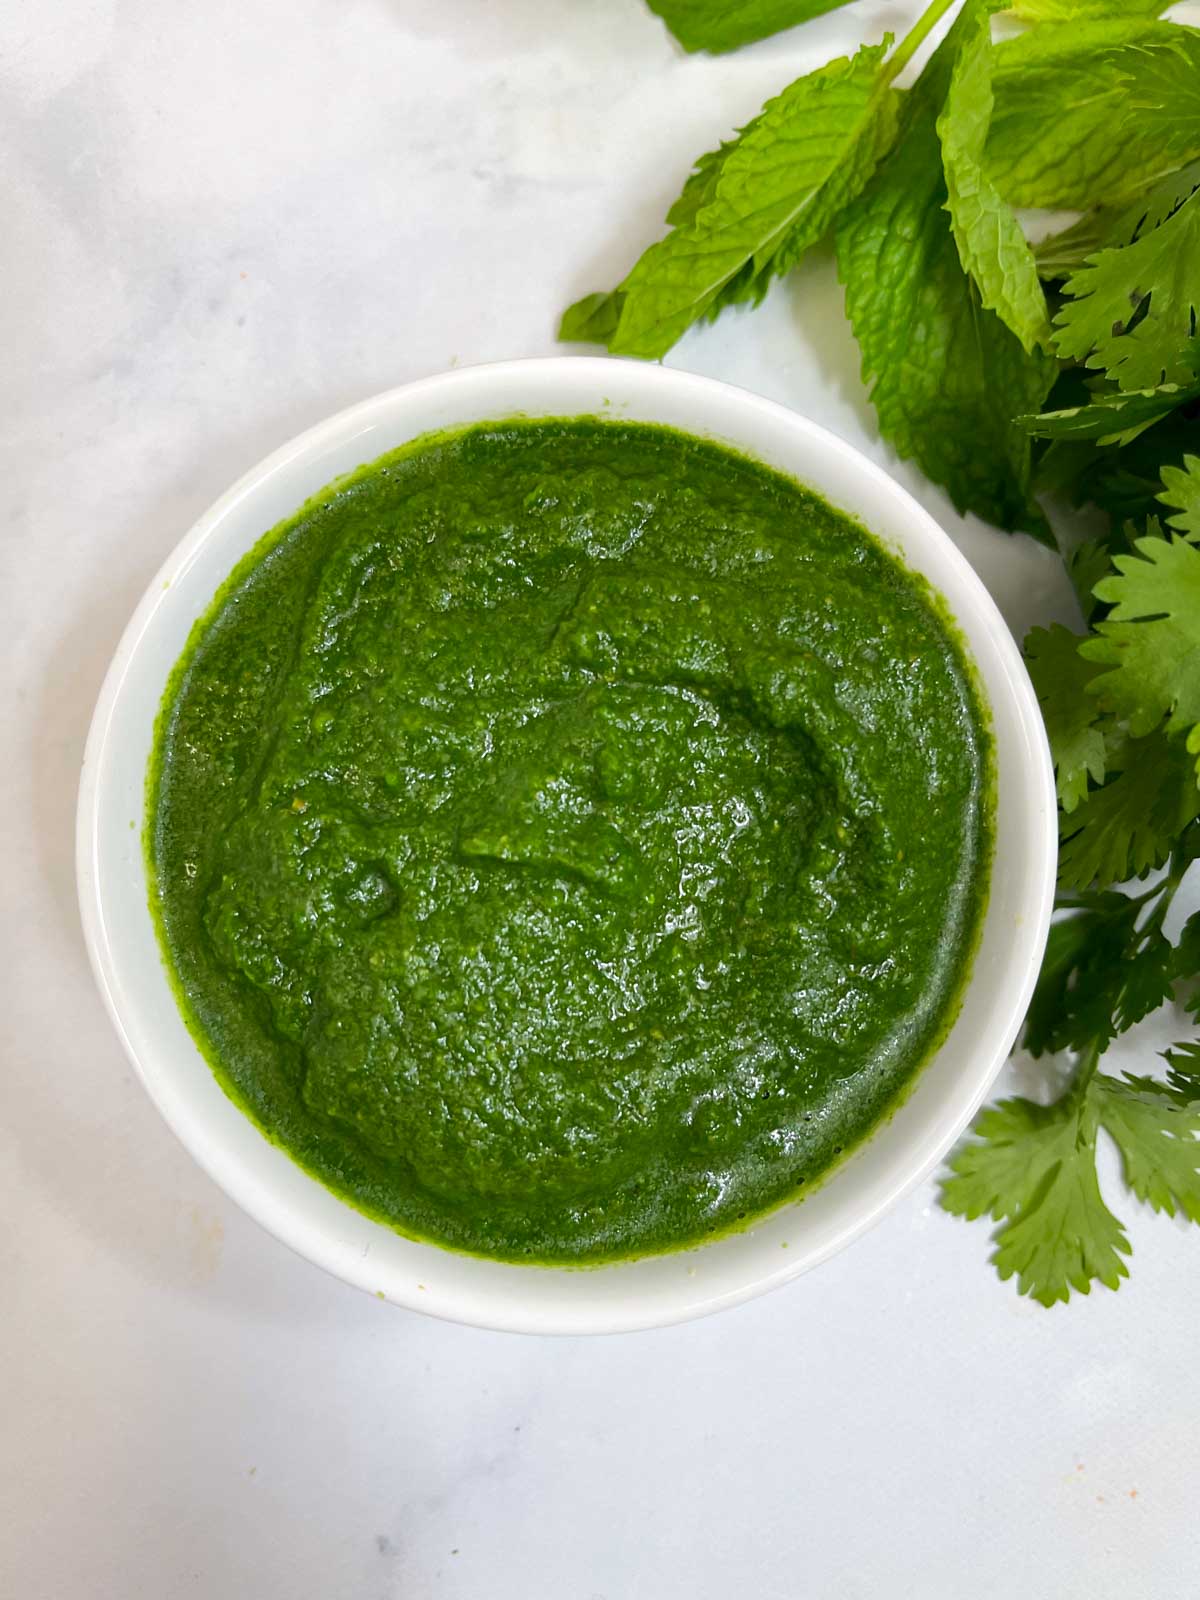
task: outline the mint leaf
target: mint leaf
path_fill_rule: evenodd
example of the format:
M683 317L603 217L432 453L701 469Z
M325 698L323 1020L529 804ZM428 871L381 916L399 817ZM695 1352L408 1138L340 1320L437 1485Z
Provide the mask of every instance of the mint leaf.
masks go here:
M1023 20L1044 22L1126 18L1138 16L1157 17L1175 0L1012 0L1010 9Z
M1043 715L1055 765L1059 801L1065 812L1072 813L1087 793L1089 778L1098 785L1104 782L1106 753L1104 737L1097 724L1102 713L1096 701L1085 693L1100 669L1079 654L1080 637L1058 623L1048 629L1034 628L1025 641L1025 656Z
M1200 191L1196 192L1159 226L1123 248L1103 250L1064 284L1065 301L1056 318L1056 346L1061 356L1087 361L1088 366L1102 369L1125 391L1150 389L1164 383L1186 384L1195 377L1189 345L1196 331L1196 315L1200 300Z
M662 19L681 45L688 51L728 52L845 5L849 0L726 0L647 0L650 9Z
M1030 355L996 316L980 306L977 290L964 274L945 209L948 200L936 127L963 29L959 19L906 99L900 140L862 195L849 207L837 229L837 266L881 429L900 455L914 458L928 476L946 487L958 510L971 510L1007 528L1045 526L1029 495L1031 457L1029 437L1011 419L1039 409L1054 377L1054 364L1040 352Z
M715 151L706 152L697 159L680 195L667 210L666 221L673 226L683 226L693 221L700 211L714 199L716 186L725 158L737 146L738 138L721 142ZM739 138L749 136L757 127L760 117L756 117L740 131Z
M589 342L609 345L615 336L626 299L624 290L619 287L611 291L588 294L566 309L560 323L558 338L564 342ZM667 212L667 222L678 227L686 226L713 200L717 183L725 158L738 144L737 139L723 142L718 148L699 157L682 190ZM764 277L760 285L755 282L752 263L749 273L743 271L716 296L703 314L703 320L713 320L725 306L749 299L756 301L765 293L769 278ZM740 137L752 135L762 113L741 131Z
M592 293L567 308L563 314L558 332L558 340L565 342L590 342L607 344L613 335L619 322L624 297L620 289L609 293Z
M995 107L987 142L986 165L1001 194L1013 205L1079 209L1123 202L1184 163L1200 157L1200 32L1170 23L1138 20L1049 23L997 46L993 75Z
M1176 514L1165 518L1168 525L1183 532L1188 539L1200 542L1200 456L1187 455L1181 468L1168 464L1163 466L1161 476L1164 490L1157 497L1165 506L1176 509ZM1200 427L1196 430L1200 437Z
M1038 345L1050 347L1050 326L1045 297L1032 253L1014 214L983 169L983 157L992 111L990 16L980 7L973 15L952 72L945 106L937 122L953 234L963 269L976 282L982 306L996 313L1029 353Z
M1096 596L1113 609L1080 649L1086 659L1109 669L1099 672L1089 686L1099 705L1127 722L1134 736L1147 734L1165 722L1166 733L1185 732L1200 723L1200 548L1185 539L1150 536L1135 540L1135 554L1114 556L1117 572L1096 585Z
M1128 1271L1123 1259L1131 1250L1121 1223L1107 1208L1100 1193L1095 1166L1096 1115L1087 1098L1069 1094L1047 1108L1020 1098L1006 1100L982 1114L975 1128L976 1137L950 1160L951 1175L943 1183L940 1202L948 1211L971 1219L986 1215L999 1222L992 1259L1002 1280L1017 1275L1019 1291L1048 1306L1068 1299L1072 1289L1086 1294L1096 1280L1115 1290Z
M895 136L897 98L882 68L891 37L879 45L863 47L853 59L840 58L795 82L762 111L736 141L702 159L671 214L683 219L666 237L645 252L620 287L623 297L618 325L607 341L612 352L659 359L691 325L729 302L759 299L771 277L790 268L827 230L840 210L865 184Z

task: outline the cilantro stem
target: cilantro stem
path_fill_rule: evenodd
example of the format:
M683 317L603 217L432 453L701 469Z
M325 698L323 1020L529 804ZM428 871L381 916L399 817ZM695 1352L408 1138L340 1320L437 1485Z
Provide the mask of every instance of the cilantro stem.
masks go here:
M1168 910L1181 882L1180 878L1171 877L1163 880L1159 888L1159 897L1146 921L1138 932L1136 944L1143 943L1148 933L1161 931Z
M932 0L888 60L883 70L883 83L890 84L907 65L935 26L955 2L955 0Z
M1161 930L1168 911L1191 866L1190 852L1182 852L1178 846L1172 853L1167 875L1150 892L1158 896L1157 902L1138 933L1138 944L1143 941L1147 933ZM1142 896L1143 901L1150 896Z
M1169 876L1176 888L1181 884L1195 860L1200 857L1200 826L1195 820L1190 823L1176 843L1171 855L1169 866Z
M1069 1091L1075 1102L1081 1116L1091 1082L1096 1072L1104 1047L1100 1038L1093 1038L1086 1046L1081 1056L1075 1079Z
M1055 910L1102 910L1104 902L1103 896L1111 891L1087 892L1076 895L1060 893L1055 897ZM1131 904L1140 906L1154 898L1161 892L1162 884L1156 884L1138 896L1131 895L1123 897Z

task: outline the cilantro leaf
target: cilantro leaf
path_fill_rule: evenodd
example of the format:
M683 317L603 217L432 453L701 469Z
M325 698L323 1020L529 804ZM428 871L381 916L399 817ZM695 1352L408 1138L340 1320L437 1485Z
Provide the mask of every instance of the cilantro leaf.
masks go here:
M1200 548L1185 539L1150 536L1135 540L1135 555L1113 557L1117 573L1102 580L1095 589L1098 598L1113 607L1108 617L1097 625L1096 636L1080 646L1083 657L1106 668L1092 680L1090 690L1104 708L1125 719L1135 737L1151 732L1164 720L1167 733L1187 731L1200 722Z
M1148 1016L1171 997L1175 973L1176 950L1157 925L1149 925L1140 936L1136 950L1126 964L1113 1012L1116 1031L1124 1032Z
M1133 1026L1170 997L1182 955L1162 932L1162 915L1171 899L1159 888L1140 898L1105 890L1084 894L1069 915L1054 922L1025 1027L1025 1045L1032 1055L1105 1046L1115 1035ZM1160 900L1154 912L1145 915L1146 898Z
M1047 279L1064 278L1079 270L1101 249L1124 247L1162 224L1200 185L1200 162L1195 161L1169 174L1143 194L1123 205L1098 207L1067 229L1049 236L1033 248L1040 274ZM1200 363L1193 363L1193 369L1200 373Z
M1025 1021L1023 1037L1024 1047L1035 1057L1070 1047L1075 1031L1071 1014L1071 998L1076 988L1076 974L1088 947L1091 931L1088 918L1077 915L1058 919L1051 924L1038 978Z
M1165 174L1200 156L1200 32L1175 24L1130 18L1129 7L1122 7L1122 20L1048 23L997 46L993 79L995 106L986 149L987 167L1000 192L1013 205L1082 209L1125 201Z
M790 269L804 252L824 235L836 215L867 181L895 135L898 98L883 66L891 36L878 45L863 47L852 59L840 58L798 80L768 104L736 140L702 158L672 211L677 226L644 253L620 286L619 317L606 342L614 353L660 359L692 324L731 303L760 299L772 277ZM571 332L594 325L600 301L590 296L568 311L563 323ZM606 305L599 327L607 331L613 305Z
M1065 1050L1081 1050L1096 1042L1105 1043L1118 1031L1116 1016L1122 1008L1122 990L1128 949L1135 943L1139 906L1125 895L1105 891L1087 896L1081 909L1052 923L1045 955L1027 1018L1024 1039L1025 1046L1034 1057Z
M986 1215L999 1223L993 1260L1002 1278L1018 1274L1018 1289L1048 1306L1068 1298L1072 1288L1087 1293L1095 1280L1117 1289L1130 1249L1122 1224L1108 1209L1099 1190L1095 1165L1096 1134L1102 1125L1117 1145L1125 1184L1155 1210L1200 1222L1200 1043L1183 1044L1164 1054L1170 1070L1166 1082L1128 1075L1121 1079L1093 1074L1102 1041L1086 1045L1082 1076L1056 1103L1043 1107L1024 1099L1010 1099L985 1112L974 1127L975 1138L958 1151L943 1182L941 1202L947 1211L972 1219ZM1143 1004L1150 1005L1158 980L1143 993Z
M972 1219L985 1215L1000 1223L992 1259L1002 1280L1017 1275L1018 1290L1048 1307L1068 1299L1072 1289L1086 1294L1096 1280L1115 1290L1129 1271L1123 1259L1131 1250L1121 1224L1106 1206L1100 1192L1095 1167L1096 1116L1087 1098L1070 1093L1051 1106L1040 1106L1022 1098L1009 1099L986 1111L975 1126L976 1138L959 1150L950 1163L951 1174L942 1182L941 1203L949 1212Z
M1038 461L1036 480L1038 490L1062 494L1076 506L1092 503L1108 513L1118 527L1128 521L1141 524L1161 510L1157 497L1162 488L1161 473L1165 464L1181 465L1196 441L1196 421L1177 409L1117 451L1101 447L1087 439L1054 440Z
M1067 560L1067 572L1085 617L1090 621L1099 604L1094 595L1095 584L1111 570L1111 553L1107 543L1098 539L1084 541L1073 550Z
M1168 1080L1171 1086L1181 1093L1194 1097L1200 1097L1200 1041L1182 1042L1162 1053L1169 1067Z
M869 383L882 432L902 456L914 458L928 476L946 487L958 510L971 510L1007 528L1043 529L1041 516L1030 500L1031 453L1029 438L1011 418L1039 408L1053 380L1055 367L1040 351L1030 355L997 317L980 306L977 290L963 272L945 208L947 197L936 127L962 31L959 18L906 98L900 139L862 195L848 208L837 229L837 259L850 319L863 356L863 380Z
M1050 347L1050 326L1046 302L1031 249L1009 205L1002 199L982 166L992 109L990 16L985 8L973 11L969 31L958 53L951 76L945 106L937 122L952 229L962 266L978 286L981 305L997 314L1029 353L1038 345Z
M728 52L838 8L849 0L647 0L650 9L661 18L686 51Z
M1056 319L1056 346L1061 356L1087 361L1088 366L1102 369L1126 391L1153 388L1164 382L1187 384L1194 376L1188 345L1194 334L1197 308L1200 304L1200 190L1183 202L1162 224L1123 248L1103 250L1067 280L1063 290L1067 297Z
M1085 692L1100 669L1079 654L1080 637L1058 623L1048 629L1034 628L1025 641L1025 657L1038 696L1055 765L1058 798L1064 812L1072 813L1087 794L1089 777L1098 785L1104 782L1106 754L1104 736L1097 725L1101 708Z
M1200 977L1200 911L1196 911L1187 919L1174 952L1173 974L1174 980L1190 983ZM1186 1010L1200 1013L1200 988L1196 988L1183 1002Z
M1123 1079L1096 1077L1092 1087L1101 1123L1116 1143L1121 1156L1124 1180L1133 1193L1157 1211L1174 1217L1177 1211L1194 1223L1200 1220L1200 1098L1178 1083L1166 1084L1147 1078L1126 1075Z
M1130 444L1141 433L1181 406L1200 398L1200 380L1186 386L1172 383L1141 391L1098 393L1087 404L1015 419L1034 437L1058 439L1097 439L1102 446Z
M1200 542L1200 456L1187 455L1182 468L1167 464L1162 469L1163 490L1157 498L1166 506L1177 509L1177 513L1165 519L1169 526L1182 531L1188 539Z
M1060 816L1059 885L1064 889L1086 889L1093 884L1108 885L1143 876L1166 861L1176 839L1200 812L1200 791L1184 745L1159 731L1144 738L1109 743L1107 766L1112 775L1101 788L1091 790L1072 814Z

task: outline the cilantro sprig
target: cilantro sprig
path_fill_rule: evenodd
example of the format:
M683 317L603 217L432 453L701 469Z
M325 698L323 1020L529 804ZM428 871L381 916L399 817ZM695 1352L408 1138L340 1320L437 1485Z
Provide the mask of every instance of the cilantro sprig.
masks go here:
M1126 1273L1130 1247L1123 1226L1103 1201L1096 1172L1097 1135L1102 1128L1118 1146L1125 1183L1136 1197L1159 1211L1200 1221L1200 1043L1182 1045L1166 1056L1173 1069L1166 1082L1142 1076L1109 1077L1096 1070L1108 1043L1168 1000L1178 979L1195 977L1200 960L1200 916L1189 919L1177 944L1167 939L1162 925L1200 841L1194 825L1176 847L1165 879L1139 896L1096 890L1060 902L1067 915L1054 925L1026 1026L1025 1044L1035 1056L1052 1050L1078 1053L1074 1081L1050 1106L1014 1097L984 1112L975 1125L975 1137L954 1155L940 1195L946 1210L969 1219L987 1216L998 1224L993 1259L1001 1278L1017 1277L1019 1290L1049 1306L1068 1299L1072 1289L1087 1294L1095 1280L1115 1290Z
M1102 1071L1111 1042L1167 1003L1200 1028L1200 912L1170 938L1170 910L1200 855L1200 29L1161 20L1159 0L1008 0L1023 30L996 44L990 20L1005 0L964 0L910 89L897 82L954 2L932 0L897 46L889 35L794 81L738 133L699 158L667 216L669 228L612 291L585 296L563 315L561 338L600 342L616 353L660 359L691 326L757 303L817 243L830 237L882 436L947 490L957 508L1038 537L1060 552L1080 601L1081 628L1033 629L1025 650L1053 753L1060 815L1059 909L1024 1030L1026 1048L1061 1062L1066 1088L1050 1105L1013 1097L985 1111L949 1166L941 1198L950 1212L996 1224L994 1262L1001 1276L1047 1306L1128 1275L1129 1236L1101 1190L1095 1157L1101 1135L1114 1143L1128 1193L1154 1210L1200 1222L1200 1034L1170 1049L1157 1076ZM833 8L834 0L649 0L688 49L726 49ZM1031 247L1014 207L1074 208L1080 219ZM1054 508L1065 501L1100 513L1099 535L1071 546L1054 527Z

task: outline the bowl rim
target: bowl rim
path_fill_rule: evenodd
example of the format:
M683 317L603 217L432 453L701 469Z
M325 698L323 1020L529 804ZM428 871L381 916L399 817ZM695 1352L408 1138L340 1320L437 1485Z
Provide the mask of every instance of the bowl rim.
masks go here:
M337 411L293 437L249 468L198 517L155 572L123 631L101 685L86 739L76 813L76 875L83 934L96 985L128 1059L158 1111L195 1161L224 1192L278 1240L340 1279L396 1304L461 1323L500 1330L569 1334L630 1331L687 1321L748 1300L817 1266L865 1232L930 1174L982 1103L1014 1043L1038 974L1053 905L1057 844L1053 771L1043 720L1019 650L984 583L944 529L891 475L852 445L801 413L733 384L676 369L609 357L554 356L463 366L396 386ZM340 439L371 433L367 425L397 404L420 402L469 383L519 384L556 371L594 379L600 395L617 367L644 375L636 383L670 385L722 406L753 408L794 432L799 445L838 457L889 500L897 518L932 541L982 614L997 670L1010 691L1028 759L1024 774L1048 823L1039 839L1030 840L1030 931L1009 980L1008 1022L971 1072L971 1090L947 1113L921 1153L875 1204L863 1208L817 1246L797 1251L785 1265L716 1294L681 1294L672 1309L640 1307L634 1294L612 1309L556 1316L523 1312L520 1292L465 1293L459 1301L425 1301L393 1285L378 1289L379 1270L363 1270L326 1239L315 1239L312 1227L185 1115L169 1090L170 1068L142 1058L126 1023L135 1006L123 988L108 930L101 886L101 816L108 740L127 677L167 588L180 580L226 518L288 466L323 453ZM492 1262L504 1276L565 1271L582 1281L626 1263L559 1269ZM972 641L968 647L989 712L996 710ZM423 1250L468 1261L434 1243L411 1241ZM406 441L393 437L362 459L371 460ZM496 417L539 414L519 407L499 408ZM891 549L888 528L872 526L871 532ZM870 1148L883 1124L868 1133L859 1149ZM237 1108L267 1147L271 1141ZM339 1205L361 1216L349 1202L336 1197ZM972 971L962 993L976 981Z

